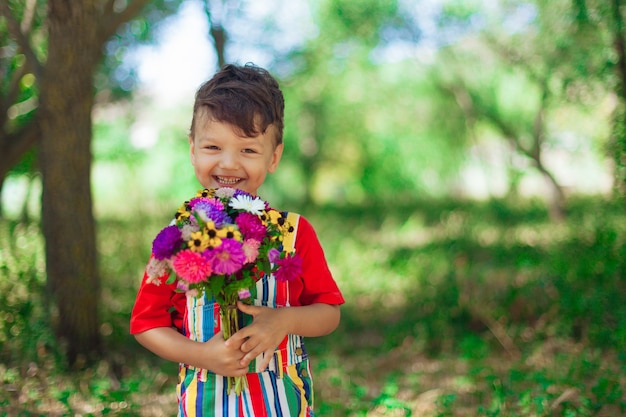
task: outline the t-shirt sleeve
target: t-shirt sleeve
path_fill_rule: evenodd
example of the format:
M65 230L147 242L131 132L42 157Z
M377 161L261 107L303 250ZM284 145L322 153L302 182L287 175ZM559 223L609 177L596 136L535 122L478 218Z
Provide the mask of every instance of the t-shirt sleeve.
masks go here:
M302 278L302 285L301 292L298 297L301 305L307 305L315 303L321 303L337 305L345 303L344 298L335 281L329 268L321 245L314 229L308 220L300 215L297 228L296 243L296 254L301 257L303 261Z
M160 277L161 285L156 285L155 283L148 281L148 276L145 272L131 313L130 328L130 334L137 334L153 328L162 327L174 327L181 330L185 306L185 294L177 292L175 283L169 284L165 283L167 277Z

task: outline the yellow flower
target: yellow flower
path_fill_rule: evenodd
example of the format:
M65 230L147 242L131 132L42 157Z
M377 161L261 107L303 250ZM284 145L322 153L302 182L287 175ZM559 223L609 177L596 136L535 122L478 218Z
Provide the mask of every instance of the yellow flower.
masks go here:
M279 211L272 209L265 212L266 216L267 214L267 219L270 223L278 226L279 224L279 220L283 218L282 214Z
M227 238L233 239L241 242L242 240L242 236L240 232L236 227L232 226L225 226L227 227L222 228L217 231L217 235L222 239Z
M196 195L197 198L211 198L215 196L215 189L202 189L204 190L199 190Z
M200 231L196 232L192 232L190 236L190 240L188 241L188 245L192 251L196 252L201 253L209 247L209 236Z
M212 248L218 247L221 243L221 237L219 236L219 232L215 225L213 221L208 221L205 226L205 233L208 239L208 246Z
M292 232L294 230L292 225L287 221L286 217L281 212L272 209L266 212L269 218L270 223L275 225L278 229L282 235Z
M189 218L191 214L188 202L185 202L177 211L175 214L175 219L178 220L188 219Z

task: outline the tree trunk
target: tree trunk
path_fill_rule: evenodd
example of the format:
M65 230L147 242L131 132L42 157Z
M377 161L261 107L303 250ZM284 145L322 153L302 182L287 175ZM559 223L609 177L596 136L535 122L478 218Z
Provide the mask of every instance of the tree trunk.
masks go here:
M39 159L42 175L42 221L46 245L45 249L48 289L58 311L58 336L67 346L67 354L70 364L78 365L101 351L101 342L98 329L99 279L97 272L95 227L90 184L92 123L91 114L93 99L92 75L100 53L100 44L97 34L97 15L94 5L87 1L49 0L49 47L47 64L41 86L40 113L41 138Z

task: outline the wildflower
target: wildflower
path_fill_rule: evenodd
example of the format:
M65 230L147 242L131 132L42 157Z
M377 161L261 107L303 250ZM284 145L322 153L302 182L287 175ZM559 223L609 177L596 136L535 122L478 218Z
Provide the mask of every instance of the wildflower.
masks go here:
M174 256L172 263L172 267L175 273L181 278L191 284L201 282L211 275L212 271L211 265L200 253L189 250L183 250Z
M191 240L191 234L200 230L197 224L191 225L193 224L185 224L181 228L180 227L182 240L187 241Z
M190 288L189 283L179 279L180 280L176 280L176 289L179 291L187 293L190 292Z
M218 230L215 224L211 221L210 221L206 223L205 230L206 234L208 237L209 248L214 248L218 246L222 243L222 240L218 233Z
M273 209L271 209L266 211L266 214L268 218L269 223L279 226L279 222L284 223L283 217L282 213L277 210Z
M278 249L274 248L273 248L268 251L268 258L271 263L276 263L280 258L280 252Z
M151 257L146 268L146 273L148 277L147 281L156 285L162 284L160 278L166 276L169 270L169 266L166 260L159 260L153 257Z
M188 246L192 251L201 253L208 248L210 243L209 236L200 231L191 233L190 238L188 242Z
M245 288L243 288L238 291L238 298L241 300L251 297L251 293L249 289Z
M301 274L302 270L302 259L296 255L289 254L283 258L276 261L278 267L274 274L276 280L281 282L290 281L296 278Z
M190 208L188 202L185 202L177 211L174 216L176 221L180 221L183 220L188 219L191 214Z
M246 256L245 263L250 263L254 262L257 258L259 253L260 241L253 239L246 239L243 243L242 247L245 255Z
M189 202L189 210L197 210L198 206L202 206L204 204L208 204L208 198L200 197L193 197Z
M215 191L215 196L219 198L230 198L234 195L236 190L232 188L227 187L223 187L218 189Z
M233 226L228 225L220 229L218 229L218 236L223 239L225 238L232 239L236 240L241 242L242 240L241 232L234 226Z
M242 247L241 243L233 239L222 239L222 244L208 253L213 271L218 274L232 274L240 270L244 263L246 258L246 256Z
M208 203L213 206L217 209L221 211L223 211L225 207L224 206L223 202L218 198L213 198L209 200L208 199Z
M201 198L212 198L215 194L215 189L204 189L197 192L196 197Z
M279 231L281 235L278 240L282 240L282 235L294 232L294 227L287 220L285 214L273 209L271 209L266 212L270 223L276 226Z
M245 237L247 239L251 239L258 240L260 243L267 234L266 228L259 217L247 212L245 212L238 215L235 221L240 231Z
M243 210L250 213L258 215L262 213L265 208L265 202L259 198L246 194L240 194L233 197L230 201L229 206L234 209L239 210Z
M181 233L177 226L171 225L173 226L168 226L161 230L153 241L152 253L157 260L162 260L172 256L180 246L182 242Z

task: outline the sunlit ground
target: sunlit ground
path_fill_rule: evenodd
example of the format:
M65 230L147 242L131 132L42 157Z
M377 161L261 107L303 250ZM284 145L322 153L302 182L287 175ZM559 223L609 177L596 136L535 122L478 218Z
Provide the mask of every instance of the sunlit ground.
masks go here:
M508 416L523 415L616 416L624 413L626 367L623 354L626 331L625 266L626 219L619 203L588 198L571 200L568 222L551 225L541 203L423 201L383 211L380 207L328 207L306 213L318 231L333 271L347 299L339 329L330 336L307 341L313 358L318 416ZM105 359L86 370L67 373L62 370L61 351L47 327L48 319L37 291L43 290L44 271L41 234L36 224L25 225L9 221L0 222L0 303L5 307L0 318L0 405L4 415L110 415L173 416L176 365L158 360L128 336L128 318L151 239L164 220L146 217L137 219L103 218L98 222L102 278L102 334L106 344Z

